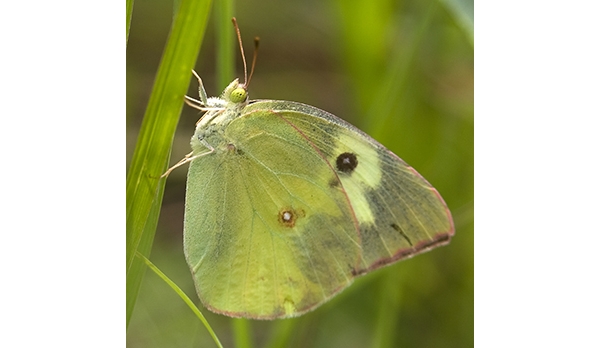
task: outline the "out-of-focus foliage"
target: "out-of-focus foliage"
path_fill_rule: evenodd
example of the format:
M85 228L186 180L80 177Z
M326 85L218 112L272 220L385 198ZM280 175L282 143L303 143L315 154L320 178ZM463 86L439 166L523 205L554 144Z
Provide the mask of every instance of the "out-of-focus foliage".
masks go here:
M473 29L472 2L456 1L329 0L287 1L237 1L234 9L244 40L247 57L251 59L253 36L260 36L261 42L256 70L249 89L251 99L281 99L302 102L321 108L349 121L370 134L418 170L444 197L454 216L456 235L449 245L358 278L355 283L327 304L299 318L269 322L236 320L213 314L199 305L224 346L231 347L237 341L257 347L465 347L473 345ZM173 16L173 4L153 0L135 3L127 50L127 156L129 162ZM171 289L154 274L146 273L127 334L127 344L131 347L210 347L215 344L200 322ZM187 166L176 170L169 176L153 248L150 259L193 299L197 298L182 249L183 211ZM216 63L216 24L212 16L196 67L209 95L219 95L224 85L216 71L228 71ZM173 145L171 163L175 163L187 153L198 115L195 110L184 107ZM196 83L190 72L189 96L197 96ZM237 76L243 75L240 57L236 48ZM239 335L247 329L250 337Z

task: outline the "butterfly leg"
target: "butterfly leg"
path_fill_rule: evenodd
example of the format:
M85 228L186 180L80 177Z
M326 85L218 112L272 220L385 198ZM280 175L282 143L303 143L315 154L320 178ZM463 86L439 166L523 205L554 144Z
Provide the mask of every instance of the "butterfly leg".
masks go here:
M205 106L207 105L207 100L208 100L206 92L201 79L197 73L193 70L192 71L192 72L197 79L199 84L199 86L198 88L200 100L202 105Z
M201 111L205 111L209 110L202 102L202 101L196 99L188 96L186 94L184 102L190 106Z
M199 100L185 95L185 102L190 106L199 110L204 111L209 110L208 105L208 100L206 92L201 79L197 73L193 69L192 71L193 75L197 78L199 85L198 89L199 95Z
M173 170L190 161L191 156L193 153L194 152L190 152L181 160L176 164L171 167L163 174L162 174L160 178L162 178L168 176Z
M206 152L193 156L192 157L193 152L188 153L184 158L177 163L171 167L163 174L162 174L160 178L162 178L166 177L175 169L195 159L212 153L215 151L213 147L208 143L204 140L201 140L201 143L206 146L209 150L210 151Z

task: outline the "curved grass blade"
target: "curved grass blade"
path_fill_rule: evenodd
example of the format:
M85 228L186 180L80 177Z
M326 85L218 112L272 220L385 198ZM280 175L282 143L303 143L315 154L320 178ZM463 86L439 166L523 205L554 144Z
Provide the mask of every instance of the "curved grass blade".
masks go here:
M136 252L136 256L139 258L155 273L172 288L189 307L200 320L204 325L215 342L219 348L223 347L215 333L212 328L208 322L197 307L187 295L169 278L161 271L149 260L145 256L138 252Z

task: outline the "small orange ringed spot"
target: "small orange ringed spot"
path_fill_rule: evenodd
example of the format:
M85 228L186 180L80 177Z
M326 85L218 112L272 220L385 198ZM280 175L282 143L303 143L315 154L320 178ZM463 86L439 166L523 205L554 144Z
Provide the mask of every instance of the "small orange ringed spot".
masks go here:
M303 210L296 210L292 208L286 207L287 208L282 208L279 212L278 216L278 220L284 227L288 227L291 228L295 226L297 219L304 216L305 215Z

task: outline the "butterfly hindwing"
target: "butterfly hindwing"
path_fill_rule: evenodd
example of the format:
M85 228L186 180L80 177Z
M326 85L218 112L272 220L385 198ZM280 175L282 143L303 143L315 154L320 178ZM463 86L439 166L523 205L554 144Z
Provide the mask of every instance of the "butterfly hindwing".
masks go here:
M185 241L186 256L195 278L198 292L205 305L215 311L231 315L266 319L299 315L325 301L349 284L360 261L360 243L356 220L344 191L329 185L333 175L324 158L292 127L279 118L272 119L273 115L262 111L235 120L226 128L224 136L229 141L211 154L194 160L190 165L186 200Z

